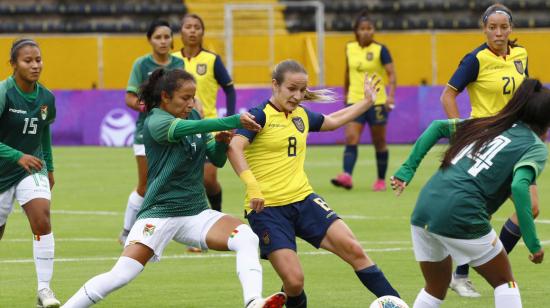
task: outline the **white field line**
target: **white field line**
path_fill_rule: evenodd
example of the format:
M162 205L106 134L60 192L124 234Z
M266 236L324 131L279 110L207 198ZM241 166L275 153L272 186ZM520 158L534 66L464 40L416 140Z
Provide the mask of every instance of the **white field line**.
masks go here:
M190 255L192 254L162 256L161 260L162 259L200 259L223 258L234 258L236 254L232 253L213 254L201 253L203 254L198 254ZM118 256L114 257L101 257L79 258L56 258L55 261L56 263L67 262L86 262L118 260ZM394 247L390 248L380 248L364 250L368 253L371 252L384 252L405 251L409 251L413 248L403 248ZM0 260L0 264L11 264L34 263L34 259L15 259L11 260ZM332 253L327 251L313 251L309 252L300 252L299 255L332 255Z
M105 211L88 211L66 210L52 210L51 213L59 215L79 215L102 216L120 216L124 214L123 212ZM411 218L407 216L375 216L353 215L339 214L340 217L344 219L355 220L407 220ZM536 219L535 222L539 224L550 224L550 219ZM240 217L243 215L240 213L225 213L236 217ZM504 221L509 218L495 218L494 221Z

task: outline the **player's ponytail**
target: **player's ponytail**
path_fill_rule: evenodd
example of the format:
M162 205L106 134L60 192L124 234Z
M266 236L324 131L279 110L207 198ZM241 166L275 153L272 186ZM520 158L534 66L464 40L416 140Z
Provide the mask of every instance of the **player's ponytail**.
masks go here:
M307 75L307 73L303 66L298 62L294 60L289 59L281 62L277 64L274 68L272 72L272 79L275 80L278 85L281 85L284 81L285 73L289 72L294 73L302 73ZM303 101L334 101L336 100L334 92L328 89L324 89L314 90L306 89Z
M471 155L476 156L483 146L511 127L518 121L522 121L531 127L536 134L541 135L547 130L550 123L550 90L543 87L539 80L532 79L525 79L517 90L512 98L502 110L494 116L467 120L459 124L456 132L451 140L451 144L445 153L440 167L445 168L449 166L452 159L466 147L473 143Z
M194 77L189 73L180 69L176 69L170 70L162 68L159 68L154 71L146 81L140 86L139 100L145 104L147 112L159 106L161 102L161 95L163 91L170 97L172 97L174 92L185 82L188 81L195 83Z

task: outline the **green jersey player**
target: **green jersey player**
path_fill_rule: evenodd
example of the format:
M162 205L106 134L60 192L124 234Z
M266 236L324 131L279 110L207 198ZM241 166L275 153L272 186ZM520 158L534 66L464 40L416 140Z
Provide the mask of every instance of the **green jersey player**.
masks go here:
M146 81L152 72L159 67L163 67L171 69L184 67L183 60L173 56L170 53L173 42L173 34L168 22L160 20L156 20L150 24L146 34L148 41L152 48L152 53L138 58L134 63L127 86L125 99L127 106L139 112L134 135L134 142L133 147L138 169L138 184L136 188L129 196L125 212L123 229L119 237L119 242L123 245L130 230L136 219L136 216L143 202L143 197L145 194L147 178L147 160L145 154L145 148L143 142L143 127L146 115L143 104L138 99L138 91L141 84Z
M392 186L399 194L411 180L422 158L439 139L445 137L451 138L451 143L444 156L441 167L422 189L411 218L413 245L416 259L419 263L427 285L417 296L414 307L439 307L445 297L452 273L452 259L459 264L468 264L476 269L494 288L495 306L499 308L510 308L521 307L520 293L514 280L507 255L500 240L490 224L490 216L495 213L509 196L513 199L524 241L531 254L528 258L535 263L541 263L544 255L534 224L529 187L543 170L549 152L544 142L550 123L550 89L544 88L538 80L526 79L506 106L496 116L461 121L453 120L435 121L417 141L408 159L395 174L392 180Z
M196 84L191 74L179 69L171 70L159 69L154 71L141 89L141 98L149 112L144 124L144 140L148 164L148 183L143 205L134 224L131 229L122 255L110 271L91 278L63 307L87 307L103 299L110 293L122 287L138 276L148 261L158 261L166 245L172 240L204 249L236 251L237 271L243 290L244 303L246 308L271 307L282 307L286 300L286 295L280 291L267 298L261 298L262 284L262 271L257 250L259 240L250 227L233 217L208 208L203 183L203 165L206 157L220 168L226 161L227 144L233 134L229 132L219 132L215 138L208 132L239 128L257 131L261 128L250 114L234 115L226 118L201 120L199 114L193 110Z
M40 48L33 39L18 39L11 46L10 63L13 69L13 75L0 83L0 239L3 234L8 217L16 199L27 215L34 236L33 245L33 252L38 281L38 307L58 307L60 303L49 287L53 272L54 240L50 222L50 211L51 189L54 184L50 126L55 118L55 99L52 93L38 82L42 68L42 58Z

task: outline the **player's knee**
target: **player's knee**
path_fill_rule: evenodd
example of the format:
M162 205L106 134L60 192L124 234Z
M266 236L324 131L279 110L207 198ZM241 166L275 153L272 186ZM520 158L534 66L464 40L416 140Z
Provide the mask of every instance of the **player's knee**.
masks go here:
M303 273L293 273L287 277L283 280L284 287L283 287L285 291L289 294L299 294L303 291L304 285L304 277Z
M366 260L367 258L365 253L362 247L359 242L358 242L354 240L349 242L346 246L345 251L348 256L348 258L356 262L359 261Z
M359 135L354 133L347 133L345 139L346 137L346 144L349 145L355 145L359 143Z
M49 216L45 215L39 215L41 216L34 217L31 222L31 228L33 233L37 235L45 235L51 233L51 225Z
M234 251L241 249L250 249L257 250L259 243L259 239L258 237L249 226L245 224L241 224L235 228L235 230L231 236L228 242L228 248Z

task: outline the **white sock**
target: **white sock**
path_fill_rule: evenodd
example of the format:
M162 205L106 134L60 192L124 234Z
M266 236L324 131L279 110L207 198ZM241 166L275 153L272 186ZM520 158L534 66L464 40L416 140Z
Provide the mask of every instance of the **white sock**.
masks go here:
M124 229L130 231L136 219L138 213L144 200L145 199L136 192L137 191L133 191L129 196L124 219Z
M433 296L426 292L424 288L423 287L417 296L413 306L413 308L439 308L443 301Z
M234 230L227 243L229 249L236 252L236 259L237 273L243 289L244 304L248 303L253 299L262 296L262 268L259 260L258 247L259 239L249 226L245 224L241 224Z
M509 283L505 284L499 286L494 289L495 305L496 308L522 308L521 298L518 286L514 281Z
M111 270L111 271L95 276L88 281L67 301L63 307L68 308L81 308L88 307L99 302L112 292L124 286L137 277L144 267L141 263L129 257L121 256Z
M33 246L33 254L37 276L38 284L38 290L45 288L49 288L53 273L54 259L54 254L55 246L53 233L45 235L34 235Z

